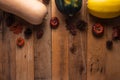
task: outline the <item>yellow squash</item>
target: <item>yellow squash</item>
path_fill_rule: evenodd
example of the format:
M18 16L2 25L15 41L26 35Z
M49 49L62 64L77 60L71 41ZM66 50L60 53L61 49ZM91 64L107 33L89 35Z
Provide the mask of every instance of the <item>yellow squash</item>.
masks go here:
M107 19L108 18L112 18L120 16L120 0L88 0L88 5L87 6L89 10L90 13L94 16L101 18Z

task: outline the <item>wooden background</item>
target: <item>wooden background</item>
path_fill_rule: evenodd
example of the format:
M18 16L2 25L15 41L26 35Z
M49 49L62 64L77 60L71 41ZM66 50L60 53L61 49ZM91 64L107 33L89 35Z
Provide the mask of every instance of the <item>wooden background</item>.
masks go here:
M72 36L66 29L65 24L65 19L63 15L57 10L54 1L55 0L51 0L49 5L47 5L48 7L48 14L44 22L45 23L36 28L39 29L42 25L44 30L44 35L40 40L36 39L36 32L34 26L32 27L33 29L33 34L31 38L25 41L25 45L22 49L17 47L16 44L16 39L21 36L24 38L23 32L22 34L16 35L9 31L8 27L6 25L4 20L3 20L1 25L0 26L0 80L120 80L120 41L114 41L113 48L112 50L107 50L106 47L106 41L112 39L112 27L120 25L120 18L109 20L103 20L97 19L93 17L88 14L86 4L87 0L83 0L83 4L82 8L78 17L79 18L88 22L88 27L87 31L77 31L77 35L76 36ZM99 22L105 26L105 33L103 37L99 39L97 39L92 35L91 30L92 25L97 22ZM56 16L59 18L60 22L59 28L55 30L51 30L49 24L50 18ZM75 49L74 52L70 52L71 47ZM24 28L26 27L30 27L32 25L27 24Z

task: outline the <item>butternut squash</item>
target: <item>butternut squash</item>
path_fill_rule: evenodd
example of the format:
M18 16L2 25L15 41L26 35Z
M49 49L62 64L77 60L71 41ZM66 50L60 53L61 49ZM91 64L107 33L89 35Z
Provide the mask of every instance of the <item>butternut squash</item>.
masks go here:
M5 11L16 15L22 18L32 24L38 25L36 24L41 24L44 18L47 13L47 9L45 5L41 2L38 0L0 0L0 9Z

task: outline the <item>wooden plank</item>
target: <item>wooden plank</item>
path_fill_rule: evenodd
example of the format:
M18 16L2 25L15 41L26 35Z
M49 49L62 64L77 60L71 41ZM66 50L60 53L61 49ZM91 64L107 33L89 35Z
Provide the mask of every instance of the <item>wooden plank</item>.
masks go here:
M113 49L111 50L106 50L106 55L105 59L106 57L105 61L106 61L105 67L106 71L105 69L106 73L105 72L106 75L106 79L104 80L114 80L112 79L117 80L119 80L120 78L120 67L119 69L120 65L120 57L119 59L120 53L120 41L113 41ZM111 37L112 33L112 27L115 26L120 26L120 17L109 21L107 25L107 29L106 33L107 39L112 39L112 35Z
M12 33L14 32L11 32L6 24L6 21L4 21L4 31L3 36L6 38L2 41L7 41L4 43L6 46L6 50L3 51L6 51L4 54L8 53L7 54L6 56L4 55L6 57L7 55L8 59L7 57L8 63L7 61L8 66L7 71L8 69L9 77L7 80L9 79L12 80L16 80L16 42L15 44L16 40L16 35ZM5 20L7 18L9 14L5 13ZM6 34L6 35L5 36L5 34Z
M120 60L118 56L119 56L119 43L120 45L119 40L116 44L116 42L113 42L114 46L113 44L113 50L110 50L106 49L106 41L108 40L112 40L112 27L115 26L120 25L119 23L120 19L103 20L96 18L92 16L89 16L88 23L89 24L88 31L88 39L87 44L88 42L87 48L88 46L87 53L87 80L114 80L112 79L119 80L120 78L120 68L119 70L120 63L119 65ZM92 34L92 30L91 32L92 26L96 23L101 23L105 28L105 32L103 37L101 38L95 38Z
M106 49L106 35L104 34L105 35L101 38L97 38L92 35L92 26L97 22L101 23L104 27L105 25L106 24L102 24L100 20L92 17L93 16L89 16L89 17L88 21L89 19L88 25L89 23L88 30L88 39L87 44L88 42L87 48L88 46L87 53L87 80L105 80L104 70L105 66Z
M51 54L52 56L51 49L52 49L51 44L51 31L49 23L51 15L51 3L50 1L49 5L45 5L48 7L48 13L43 23L44 24L42 24L37 27L35 27L34 42L34 46L35 60L35 66L34 64L35 68L35 80L51 80L52 76L51 71L51 63L52 65L51 58ZM41 39L37 39L36 36L36 31L41 30L39 29L43 29L44 33Z
M2 25L3 29L2 38L2 61L3 61L2 65L2 69L3 73L1 74L3 74L3 78L4 80L8 80L10 78L10 74L9 65L10 67L8 60L9 62L9 58L8 55L9 57L8 47L7 49L8 40L6 39L7 33L6 34L7 28L6 29L3 23L3 27Z
M85 31L79 31L78 29L77 34L77 35L73 37L71 36L69 36L69 46L67 47L72 48L74 49L75 47L75 51L73 52L69 51L69 80L86 80L86 61L87 47L87 30ZM87 21L87 17L86 6L86 0L84 0L82 4L83 5L81 10L79 16L76 17L74 21L76 20L77 21L80 19L86 21Z
M77 31L77 35L73 37L69 32L69 31L66 30L65 17L57 10L54 0L52 0L52 17L56 16L57 17L59 18L60 22L59 28L56 30L52 30L52 55L53 53L52 58L52 77L53 75L52 79L55 80L81 80L79 79L83 80L86 80L86 40L87 36L86 32L81 32ZM78 18L78 19L82 18L81 19L86 20L86 6L84 5L82 9L81 14ZM71 52L70 48L75 48L76 51L75 52ZM86 4L86 1L83 1L83 4ZM81 16L82 16L84 17L81 18ZM78 20L73 20L76 21Z
M33 47L33 37L27 41L25 39L25 43L26 42L24 47L22 48L18 48L16 45L16 39L19 37L23 37L24 39L24 37L23 33L19 35L16 35L12 33L6 25L5 21L3 19L2 27L3 29L2 30L0 42L1 44L0 63L1 68L0 71L1 72L0 76L1 74L0 79L3 80L34 80L34 62Z
M120 25L120 18L109 20L101 20L93 17L88 14L86 6L86 0L83 1L83 5L82 9L78 18L83 20L88 21L88 32L81 32L77 31L77 35L76 36L72 36L66 29L65 24L65 18L57 9L55 5L55 0L52 0L48 6L48 10L49 10L48 14L43 24L35 28L31 27L33 30L33 34L31 38L27 40L26 38L25 41L25 46L22 48L18 48L16 45L16 40L19 36L24 38L24 34L16 35L9 31L9 27L8 29L6 25L5 26L4 19L2 25L0 25L1 30L1 26L3 32L0 31L0 80L53 80L119 80L120 78L120 63L119 65L120 60L119 55L120 57L119 51L120 53L120 41L114 41L113 48L112 50L107 50L106 47L106 41L112 39L111 34L112 36L112 27L115 26ZM92 25L97 22L99 22L105 26L105 33L103 37L98 39L93 36L91 31L92 27ZM58 17L60 21L60 24L58 29L54 30L51 31L49 23L51 17L55 17L54 16ZM40 29L42 27L44 31L44 35L41 39L37 39L36 36L36 31ZM33 26L29 24L25 24L27 25L24 25L24 29L31 26ZM75 49L75 51L71 53L71 48ZM34 58L35 55L35 60ZM34 75L35 72L35 77Z
M34 58L33 43L33 39L34 41L33 37L34 39L33 34L30 39L25 39L25 46L22 48L18 48L16 45L16 80L34 80ZM20 34L20 35L16 37L16 38L20 36L22 36L24 39L24 34ZM25 28L26 27L30 27L30 25L24 25L23 27Z
M3 75L4 77L3 72L3 44L2 46L3 42L3 37L2 33L3 29L3 22L2 24L3 21L1 21L0 24L0 80L3 80ZM2 10L1 12L0 10L0 16L1 20L2 20L3 14Z
M69 51L68 47L68 44L69 34L66 30L64 16L61 15L57 9L55 5L55 1L54 3L55 0L52 0L52 17L56 16L57 18L58 16L60 24L58 29L54 30L52 30L52 80L69 80L68 65L68 49Z
M0 80L15 80L16 71L15 68L16 65L15 64L16 59L15 61L15 55L16 53L15 52L14 37L10 32L8 28L6 26L5 22L6 16L3 16L3 18L1 28L2 26L1 30L2 28L1 35L1 53L0 51L1 59L0 57L1 65L1 69L2 67L1 72L0 76L1 74Z

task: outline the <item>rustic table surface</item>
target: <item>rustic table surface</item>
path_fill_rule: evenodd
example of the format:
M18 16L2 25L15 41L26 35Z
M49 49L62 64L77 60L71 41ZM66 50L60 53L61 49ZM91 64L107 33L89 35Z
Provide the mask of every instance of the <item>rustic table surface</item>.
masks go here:
M79 15L78 18L84 20L88 23L88 27L86 31L77 31L77 35L76 36L72 36L66 28L65 19L63 15L56 8L54 0L51 0L48 6L48 14L43 24L39 26L35 29L35 28L28 24L24 26L24 30L26 27L30 27L33 29L33 33L31 38L29 39L25 39L25 46L22 48L18 48L16 45L16 40L19 36L24 38L24 33L22 33L18 35L13 34L6 25L4 18L0 27L0 80L120 80L120 41L114 41L113 44L113 49L111 50L106 49L106 41L112 39L112 27L120 25L120 18L118 18L110 20L103 20L97 19L89 15L87 10L86 3L87 0L83 0L83 5ZM101 22L100 23L105 26L105 32L103 37L98 39L93 36L91 32L92 25L97 22ZM59 18L60 22L59 28L55 30L51 30L49 23L51 17L54 17L52 16L56 16ZM44 31L44 35L41 39L37 39L36 36L36 29L42 28L40 27L42 27ZM71 51L71 48L75 50Z

